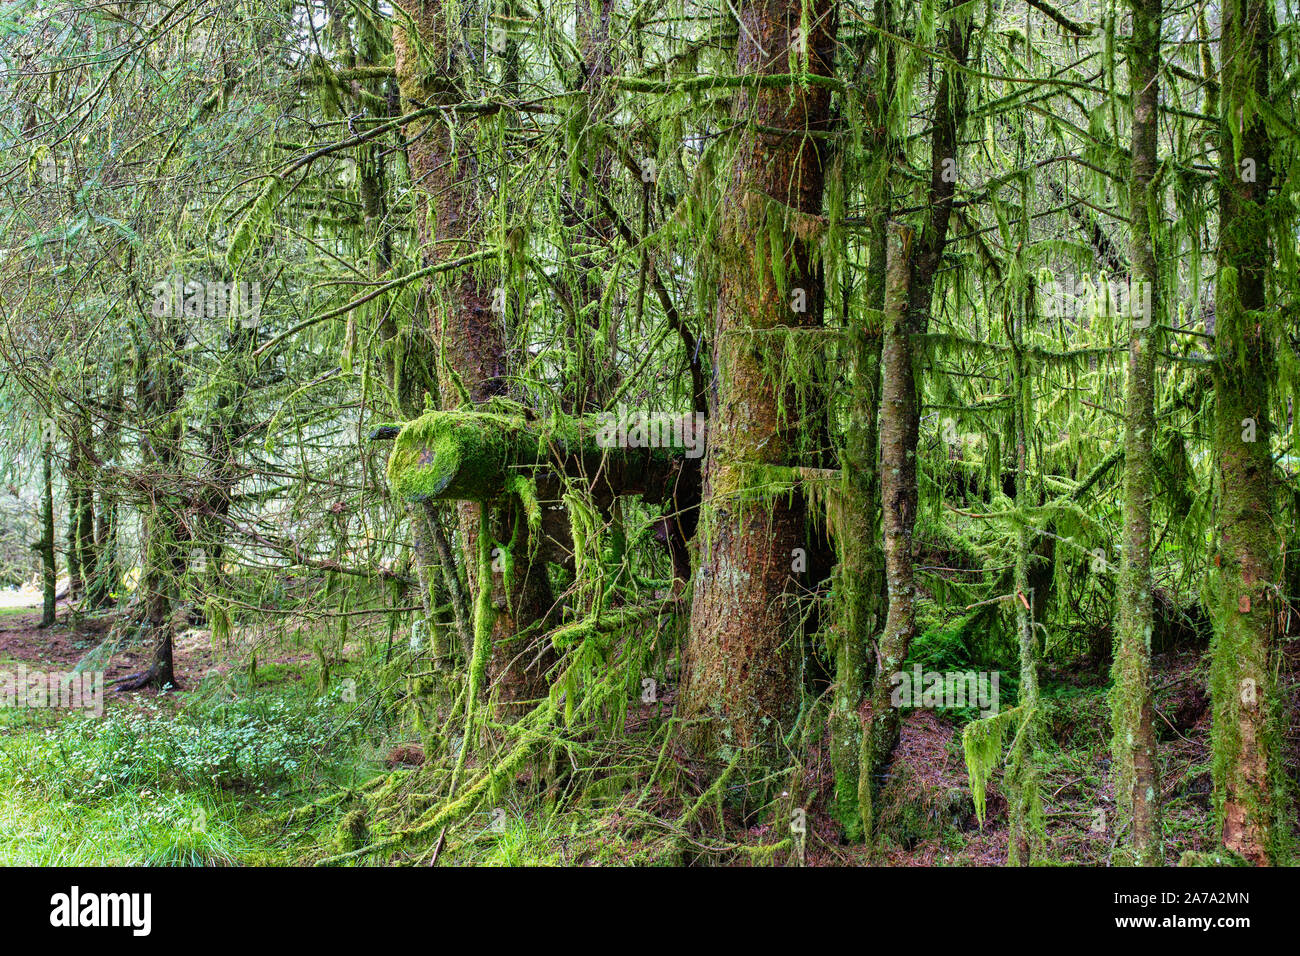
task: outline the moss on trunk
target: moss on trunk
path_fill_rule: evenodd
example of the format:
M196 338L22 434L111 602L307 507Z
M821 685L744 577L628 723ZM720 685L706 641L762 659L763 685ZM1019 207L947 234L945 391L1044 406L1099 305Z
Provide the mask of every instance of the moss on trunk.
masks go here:
M790 592L794 589L800 548L806 548L805 503L799 492L767 495L755 503L751 478L769 468L798 465L800 398L784 372L798 346L788 330L821 324L822 291L814 241L820 218L824 178L824 142L813 135L828 127L830 96L825 86L783 84L774 88L745 88L736 94L733 112L741 131L723 204L719 248L720 285L712 337L716 390L711 396L698 562L685 663L680 712L688 753L715 766L730 763L739 749L769 766L796 713L798 662ZM736 73L743 76L790 73L792 58L807 74L830 76L833 67L834 6L822 0L801 5L784 2L743 2Z
M1151 646L1154 627L1151 561L1151 509L1155 493L1154 448L1156 438L1155 401L1155 353L1160 301L1153 218L1158 222L1162 203L1152 185L1157 163L1161 0L1134 0L1133 37L1129 53L1130 90L1133 104L1132 161L1129 198L1131 281L1151 288L1151 314L1134 317L1130 334L1125 409L1124 541L1119 614L1111 690L1112 748L1117 808L1127 829L1131 862L1148 867L1163 863L1159 795L1159 780L1151 684Z
M1270 863L1282 830L1277 819L1282 799L1276 675L1275 627L1279 541L1275 521L1269 392L1275 369L1272 325L1268 315L1267 275L1272 263L1267 195L1272 181L1270 138L1258 105L1269 102L1270 45L1273 25L1272 6L1267 0L1235 0L1224 7L1221 42L1220 223L1216 293L1214 442L1219 486L1211 688L1214 713L1213 735L1215 798L1225 847L1254 864ZM1253 160L1254 176L1243 175L1244 159Z

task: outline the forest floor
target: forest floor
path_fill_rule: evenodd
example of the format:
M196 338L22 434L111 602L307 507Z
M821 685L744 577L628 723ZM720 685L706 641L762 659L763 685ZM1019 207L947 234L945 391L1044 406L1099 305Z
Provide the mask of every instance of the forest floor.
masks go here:
M172 863L277 865L314 862L335 852L344 804L310 814L303 824L286 823L288 811L424 758L409 726L373 705L346 702L337 691L340 678L369 666L358 644L330 663L331 688L322 692L318 655L301 647L268 654L250 670L246 649L213 649L207 630L193 629L179 637L175 656L181 687L165 693L106 694L102 718L56 710L0 708L0 864ZM720 829L733 847L770 845L772 824L707 815L687 834L668 823L684 805L631 776L596 773L585 779L580 799L530 800L524 786L497 799L509 812L487 808L463 822L442 853L442 862L453 864L644 864L759 860L762 854L718 854ZM882 847L873 857L860 845L845 845L827 811L829 758L825 740L812 746L803 772L809 826L802 848L777 860L808 865L995 866L1007 862L1007 808L998 771L989 787L984 825L975 816L961 746L960 725L941 711L914 710L905 715L898 755L881 798ZM1064 865L1106 865L1118 840L1109 772L1107 685L1094 675L1048 671L1044 674L1045 738L1041 778L1048 862ZM1168 863L1176 863L1183 851L1214 849L1205 647L1180 647L1154 658ZM39 613L25 608L0 609L0 671L68 671L104 638L111 619L87 617L39 630ZM646 753L671 712L664 701L630 711L625 735ZM106 668L107 682L143 668L146 652L134 647L114 656ZM1294 731L1287 742L1288 774L1300 780L1300 741ZM1300 704L1294 640L1285 683L1294 708ZM391 862L423 860L424 854L394 857Z

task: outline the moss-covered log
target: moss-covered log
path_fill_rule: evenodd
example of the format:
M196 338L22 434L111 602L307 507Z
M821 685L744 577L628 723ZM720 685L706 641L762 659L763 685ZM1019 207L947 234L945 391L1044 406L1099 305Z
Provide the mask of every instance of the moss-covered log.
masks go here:
M375 438L395 438L388 465L389 486L397 497L407 502L461 501L492 502L512 494L556 501L561 495L566 477L587 483L597 501L621 495L641 495L649 504L679 499L698 484L698 473L682 448L612 446L601 438L609 420L599 416L563 417L546 422L530 421L523 415L479 408L472 411L432 411L394 430L394 426L382 426L372 433ZM692 416L683 416L670 425L670 434L703 427ZM687 441L698 447L697 435Z

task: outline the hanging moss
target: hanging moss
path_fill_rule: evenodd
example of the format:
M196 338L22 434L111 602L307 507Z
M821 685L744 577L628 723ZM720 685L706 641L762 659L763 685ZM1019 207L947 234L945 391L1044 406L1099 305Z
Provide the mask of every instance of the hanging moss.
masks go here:
M1008 729L1019 726L1026 713L1021 706L988 717L970 721L963 730L962 738L963 750L977 818L982 826L985 818L987 786L994 770L1001 759L1004 741Z
M211 643L214 649L228 646L231 640L232 626L228 609L213 595L208 598L205 607L205 612L211 632Z

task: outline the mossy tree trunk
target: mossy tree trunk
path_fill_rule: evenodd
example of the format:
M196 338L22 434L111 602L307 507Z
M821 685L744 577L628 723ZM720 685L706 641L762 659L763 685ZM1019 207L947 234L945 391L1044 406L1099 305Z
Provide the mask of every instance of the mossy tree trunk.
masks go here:
M1044 820L1039 780L1041 721L1039 713L1038 661L1040 654L1035 606L1039 599L1031 583L1030 561L1033 556L1032 530L1023 521L1018 529L1014 565L1014 608L1019 655L1020 677L1018 707L1022 713L1010 750L1006 774L1010 824L1008 865L1032 865L1041 859L1044 840ZM1011 314L1007 318L1009 337L1012 343L1011 376L1014 407L1013 422L1015 449L1015 505L1018 512L1025 514L1033 505L1028 484L1029 446L1033 417L1033 391L1028 378L1023 343L1023 318Z
M136 412L140 429L139 450L147 498L142 504L143 540L138 601L144 635L154 646L149 668L120 680L118 690L175 685L173 653L174 633L172 614L176 594L188 564L189 533L181 517L182 500L177 490L183 474L182 457L183 422L180 412L185 390L179 361L185 338L173 319L145 316L140 321L145 328L136 338Z
M56 619L56 583L57 573L55 547L55 524L53 498L52 457L53 451L51 441L42 441L43 484L42 489L42 536L35 547L42 559L43 609L40 628L52 626Z
M418 418L426 409L426 401L437 401L436 354L428 345L428 328L405 328L397 321L392 303L385 303L377 321L381 345L378 362L394 415L407 420ZM394 264L393 231L390 221L388 148L383 144L371 141L358 150L358 191L362 214L362 227L356 236L356 257L368 259L371 279L379 281L388 276ZM449 672L452 663L444 637L446 622L437 609L446 603L447 593L433 543L430 522L441 522L441 516L418 505L407 505L413 563L416 571L423 622L431 639L431 655L436 669ZM341 2L331 2L328 36L333 51L347 68L371 68L380 66L384 57L380 35L365 18L357 18L355 44ZM382 116L390 117L397 102L393 78L349 79L353 91L366 94ZM448 564L455 560L448 548Z
M724 221L719 238L720 286L713 324L714 389L711 395L698 556L679 714L688 722L683 740L692 756L709 762L743 747L769 759L794 716L797 674L790 597L799 549L806 549L805 504L800 495L778 495L742 502L742 489L753 470L795 464L798 448L798 401L792 389L781 395L781 355L797 343L780 335L783 329L820 324L822 293L809 230L820 222L824 177L822 140L809 135L829 128L829 95L821 85L748 89L736 93L733 115L741 131L723 204ZM742 75L790 73L792 57L806 60L808 73L830 76L833 58L834 4L824 1L759 0L740 5L737 73ZM759 249L756 237L768 236L768 248Z
M831 756L834 778L834 811L849 841L862 839L871 825L870 736L864 733L862 706L874 667L870 654L885 607L885 576L882 544L879 460L879 424L883 330L881 318L885 309L888 210L890 201L888 167L893 154L882 134L875 143L874 168L862 178L877 184L870 196L871 236L865 286L865 309L860 316L853 313L851 290L845 285L845 313L849 318L848 347L852 365L841 461L842 489L830 515L838 560L833 573L835 685L831 717ZM891 47L879 39L893 30L893 4L878 3L873 18L880 35L866 34L857 51L857 77L865 78L874 51L876 91L891 89L894 63ZM885 130L887 101L876 92L860 103L873 108L877 129Z
M75 426L70 429L67 466L64 473L66 491L68 519L65 535L66 544L65 557L69 577L68 598L70 605L80 600L84 592L84 570L81 564L81 550L79 546L79 534L81 487L81 450L79 434Z
M888 610L879 644L863 753L869 754L863 797L864 815L872 821L872 797L899 741L899 715L889 702L890 678L906 660L915 631L912 535L919 500L916 459L920 417L920 388L915 376L916 360L913 337L928 330L934 288L946 245L959 170L955 166L965 109L966 87L962 68L968 59L972 19L969 11L951 7L943 51L952 65L945 68L935 90L927 210L918 236L909 228L893 224L887 240L880 429L880 472L883 538Z
M1214 387L1216 404L1214 439L1219 485L1212 678L1215 795L1225 848L1258 865L1271 862L1277 836L1275 787L1280 771L1275 645L1278 544L1270 447L1269 392L1275 369L1266 279L1273 257L1266 201L1272 180L1270 139L1259 106L1269 102L1270 45L1274 26L1271 0L1229 0L1223 5L1220 52L1221 64L1218 276L1216 282Z
M420 242L425 266L463 255L466 247L484 239L474 129L467 125L453 132L454 110L440 117L424 117L405 126L407 158L414 189ZM504 300L503 290L496 290L468 269L451 278L440 296L431 288L425 291L434 301L429 347L437 350L439 388L444 409L460 405L462 391L475 405L506 393L506 333L503 317L493 312L493 299ZM536 700L547 692L546 676L555 656L539 625L555 605L545 567L527 559L532 554L526 524L515 552L521 557L508 590L502 575L494 573L494 627L491 671L498 698L507 703ZM462 22L475 22L472 16L451 17L452 5L445 0L402 0L393 33L396 74L404 110L435 104L454 106L463 98L458 85L464 69L458 38ZM458 505L461 552L472 586L476 587L480 503L464 502ZM508 500L498 516L499 540L509 540L517 522L519 503Z
M237 325L225 335L225 374L221 376L207 429L208 472L203 493L204 506L207 516L204 538L205 574L204 590L208 595L219 598L228 588L225 574L226 540L229 518L240 476L239 442L247 427L244 414L254 368L251 354L257 343L257 330Z
M1151 184L1156 170L1162 0L1133 0L1133 33L1128 58L1133 113L1129 197L1131 284L1151 288L1152 313L1133 317L1130 335L1125 410L1124 542L1111 702L1116 805L1128 833L1132 862L1149 867L1163 862L1159 799L1159 782L1151 682L1151 643L1153 631L1153 586L1151 564L1151 512L1155 489L1153 460L1156 429L1154 406L1155 357L1159 295L1153 217L1159 217L1162 202Z
M77 563L82 579L82 595L87 598L87 607L91 603L89 599L93 589L97 561L94 537L94 492L83 462L83 476L79 479L76 500L76 526L75 544L77 551Z
M831 743L836 815L850 841L861 838L865 831L864 801L869 801L869 778L862 774L863 729L860 707L871 669L868 651L878 626L882 605L884 565L880 541L880 489L878 457L882 330L877 316L884 308L884 217L877 218L881 242L873 243L871 273L868 279L868 318L853 324L849 331L853 359L852 380L842 458L842 489L831 516L838 555L832 587L837 609L835 628L835 688L832 712Z
M405 125L406 152L417 204L416 215L423 266L458 257L483 238L476 183L479 175L473 125L465 124L453 132L454 108L463 99L459 86L462 69L458 21L449 20L450 4L445 0L402 0L402 15L395 19L393 35L397 78L405 111L431 105L449 106L446 116L424 116ZM470 269L451 275L439 303L430 307L432 326L424 340L439 353L438 373L444 404L454 407L462 388L476 405L505 392L507 371L504 326L492 312L493 289ZM438 300L437 289L427 288L428 298Z
M569 146L584 156L588 174L575 191L566 220L578 245L590 249L612 242L616 234L597 197L610 195L614 166L612 153L604 140L614 103L607 79L614 73L615 46L610 34L614 0L575 0L574 9L577 46L581 54L581 86L585 95L577 100L578 115L573 120L576 132ZM601 305L604 289L601 272L589 251L575 255L574 299L569 310L567 364L561 388L564 407L575 413L601 410L617 388L617 373L613 365L617 347L617 322L602 322ZM654 182L643 182L643 210L648 214Z
M92 588L96 567L96 552L94 536L94 513L93 464L94 446L93 433L88 410L82 406L72 409L67 480L69 512L68 543L70 579L70 599L80 600L87 597Z
M87 607L93 606L96 590L95 582L98 568L98 552L95 536L95 492L93 479L96 469L86 460L83 464L84 474L80 495L77 531L79 559L84 581ZM88 450L93 451L93 440L89 422L87 421L85 431Z
M94 516L94 538L95 566L87 584L87 603L90 608L101 609L112 606L120 589L121 576L117 545L118 520L118 503L115 491L105 483L99 487L98 506ZM119 380L115 372L113 379L114 392L107 404L109 410L102 433L99 458L103 466L110 467L117 461L122 419L122 406Z
M913 234L905 227L892 222L887 225L879 429L883 551L888 602L884 630L880 637L863 750L868 781L863 793L870 827L874 827L873 807L878 775L888 763L899 735L899 714L890 701L890 676L902 668L915 628L914 581L912 535L918 503L916 452L919 423L919 409L912 350L914 329L908 304L911 273L908 250Z

